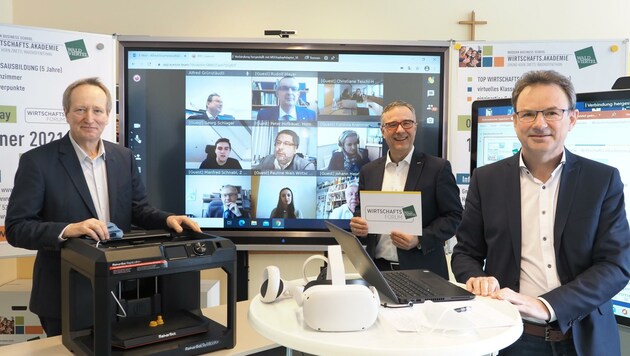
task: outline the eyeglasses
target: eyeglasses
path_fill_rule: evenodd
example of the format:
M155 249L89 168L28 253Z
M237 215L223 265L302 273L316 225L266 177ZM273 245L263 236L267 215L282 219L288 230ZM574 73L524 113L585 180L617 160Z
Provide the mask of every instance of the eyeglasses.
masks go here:
M538 115L538 113L542 113L543 117L546 121L558 121L562 119L565 112L569 111L569 109L547 109L545 110L525 110L516 112L516 116L520 122L529 123L535 121Z
M282 91L287 91L291 90L295 92L296 92L300 89L298 87L294 86L286 86L282 85L284 86L279 86L279 88L278 89Z
M381 126L382 127L390 131L394 131L398 129L398 126L400 126L404 129L411 129L415 124L416 126L416 122L412 120L404 120L400 122L395 121L386 123L382 123Z
M276 147L281 146L295 146L295 144L291 142L287 141L280 141L278 140L274 143Z
M224 198L229 197L233 197L237 196L237 193L223 193L220 195Z

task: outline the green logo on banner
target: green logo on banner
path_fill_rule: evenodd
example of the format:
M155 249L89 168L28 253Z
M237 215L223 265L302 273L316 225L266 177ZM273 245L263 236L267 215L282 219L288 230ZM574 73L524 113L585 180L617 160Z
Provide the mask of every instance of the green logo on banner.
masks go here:
M576 51L575 54L576 60L579 69L581 69L598 63L592 46Z
M0 123L16 123L16 119L17 107L15 106L4 106L0 105Z
M409 219L413 218L417 216L417 214L413 205L409 205L411 206L403 207L402 209L405 219Z
M65 44L70 60L73 61L78 59L87 58L89 57L84 41L81 39L78 40L67 42Z

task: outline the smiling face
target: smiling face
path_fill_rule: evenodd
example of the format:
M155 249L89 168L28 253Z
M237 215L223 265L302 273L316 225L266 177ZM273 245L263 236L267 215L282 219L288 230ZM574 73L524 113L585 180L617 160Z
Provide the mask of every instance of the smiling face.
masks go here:
M86 150L92 150L97 146L103 131L108 122L109 116L107 110L107 96L105 92L97 86L88 84L83 84L73 89L70 95L70 103L66 117L67 123L69 124L72 137L80 146Z
M390 151L390 158L395 162L399 162L412 150L417 128L415 115L410 109L404 106L397 106L382 114L381 123L381 131ZM404 121L413 121L414 125L407 129L405 129L399 124ZM390 129L385 127L388 123L399 123L395 129Z
M287 189L283 189L280 193L280 198L282 203L285 208L287 207L291 204L292 200L292 193L291 191Z
M217 95L214 95L211 101L207 101L206 108L207 106L207 111L211 113L213 117L215 117L221 113L223 103L221 97Z
M570 110L563 113L561 119L557 121L546 121L541 113L537 113L534 122L520 122L515 113L513 118L515 131L522 146L522 152L525 160L547 160L561 156L564 148L564 142L569 132L575 124L577 119L578 110ZM526 110L569 109L569 100L566 94L557 84L534 84L524 88L520 94L516 105L515 112L520 112Z

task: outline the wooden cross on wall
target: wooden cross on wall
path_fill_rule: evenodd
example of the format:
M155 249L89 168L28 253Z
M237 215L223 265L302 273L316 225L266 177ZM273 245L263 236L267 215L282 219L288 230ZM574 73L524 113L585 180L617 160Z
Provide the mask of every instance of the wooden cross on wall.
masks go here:
M475 11L472 11L471 18L471 20L467 20L457 22L463 25L469 25L471 28L471 38L470 38L473 42L475 39L475 26L478 25L483 25L487 24L487 21L480 21L482 20L477 21L476 18Z

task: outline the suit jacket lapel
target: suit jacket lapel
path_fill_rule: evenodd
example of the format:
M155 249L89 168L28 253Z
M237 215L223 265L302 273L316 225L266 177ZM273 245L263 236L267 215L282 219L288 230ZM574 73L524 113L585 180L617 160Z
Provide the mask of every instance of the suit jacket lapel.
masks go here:
M420 178L421 173L424 165L424 154L418 151L414 151L412 155L409 170L406 181L405 186L405 191L414 191L418 185Z
M507 195L505 198L505 204L504 208L507 212L510 235L512 242L513 252L515 261L520 261L521 255L521 245L522 241L521 230L521 212L520 171L519 162L520 152L506 162L507 175L508 179L505 183Z
M83 173L80 164L73 147L68 134L66 134L61 140L59 150L59 159L67 172L71 180L92 216L96 218L97 214Z
M574 198L578 194L577 187L578 178L580 174L581 166L579 162L573 154L566 150L566 162L562 172L561 177L555 214L554 229L554 247L556 256L559 256L559 250L561 242L562 233L566 224L571 206Z
M109 149L108 145L103 141L104 146L105 144L105 158L107 181L110 221L118 221L115 218L116 212L120 210L116 208L116 204L118 195L117 187L118 189L118 179L120 175L116 173L118 167L117 164L121 164L116 160L116 156L114 154L113 149Z
M382 157L377 160L377 164L370 171L370 179L366 179L366 189L374 191L374 190L378 191L382 190L382 186L384 177L384 172L386 161L386 157Z

